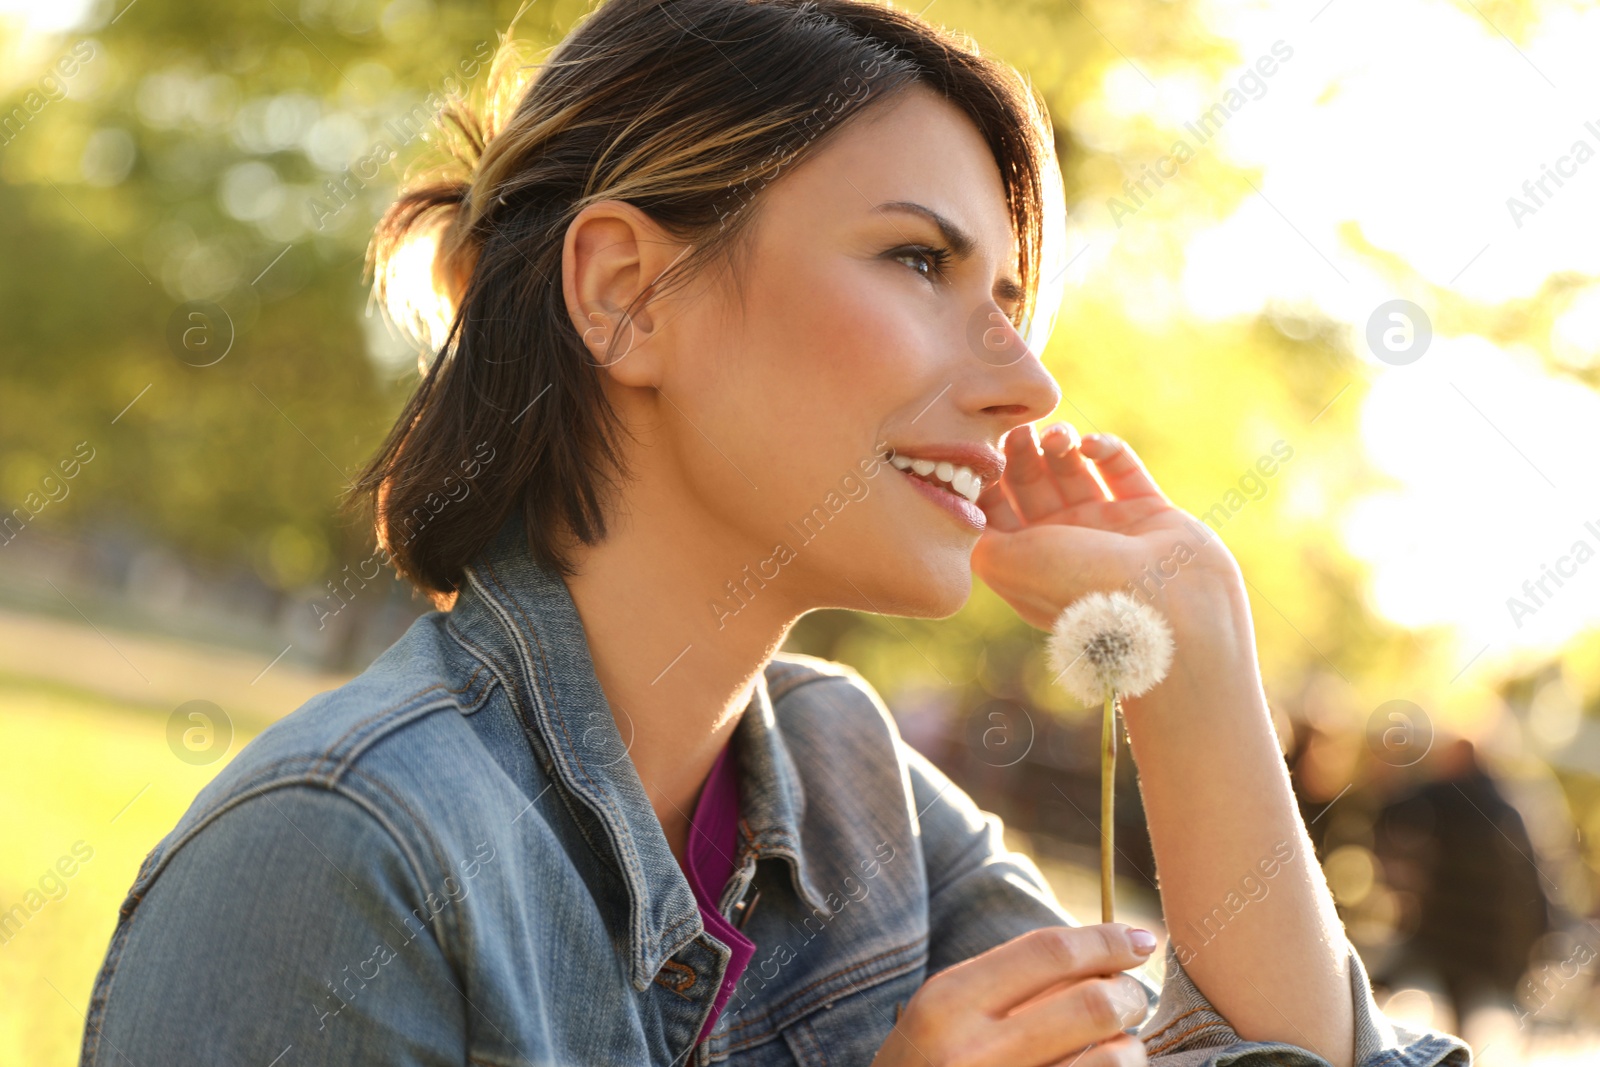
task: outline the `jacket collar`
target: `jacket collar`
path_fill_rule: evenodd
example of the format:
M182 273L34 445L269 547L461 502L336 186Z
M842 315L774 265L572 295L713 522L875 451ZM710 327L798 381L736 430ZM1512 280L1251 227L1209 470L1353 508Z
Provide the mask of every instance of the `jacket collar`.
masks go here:
M542 741L547 774L588 808L610 846L609 858L626 886L630 899L629 933L633 985L645 990L667 960L704 930L693 892L669 847L596 676L583 625L564 579L529 555L520 517L512 517L470 567L451 613L452 625L500 668L525 727ZM737 869L769 854L788 861L795 890L808 907L826 915L829 909L808 873L800 842L805 799L800 776L776 723L767 676L783 668L776 662L757 678L731 742L739 769L741 832Z
M756 678L751 698L730 741L739 762L740 776L741 844L737 864L741 869L749 854L757 857L776 856L787 862L796 894L810 908L826 918L832 912L813 881L802 847L801 828L806 808L801 776L777 723L769 686L785 667L777 661Z

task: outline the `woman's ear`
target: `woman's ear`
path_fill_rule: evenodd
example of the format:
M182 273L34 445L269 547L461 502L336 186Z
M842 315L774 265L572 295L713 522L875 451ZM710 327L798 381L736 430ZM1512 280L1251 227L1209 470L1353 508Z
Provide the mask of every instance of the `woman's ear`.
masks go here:
M574 218L565 235L562 258L563 292L568 313L594 365L603 366L617 384L644 387L659 385L663 347L657 333L656 318L671 318L652 313L653 287L662 274L682 253L681 243L671 240L642 210L621 200L607 200L586 207ZM624 312L632 306L633 315L624 322Z

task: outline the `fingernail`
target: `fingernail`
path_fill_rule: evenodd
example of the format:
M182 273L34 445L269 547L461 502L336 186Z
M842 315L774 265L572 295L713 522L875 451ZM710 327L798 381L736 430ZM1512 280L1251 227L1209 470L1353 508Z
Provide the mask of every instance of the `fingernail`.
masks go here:
M1076 445L1075 434L1069 425L1058 423L1051 426L1046 432L1047 446L1051 453L1059 457L1068 454Z
M1157 939L1151 932L1141 929L1135 928L1130 930L1128 936L1134 951L1142 955L1147 955L1155 950L1157 943Z

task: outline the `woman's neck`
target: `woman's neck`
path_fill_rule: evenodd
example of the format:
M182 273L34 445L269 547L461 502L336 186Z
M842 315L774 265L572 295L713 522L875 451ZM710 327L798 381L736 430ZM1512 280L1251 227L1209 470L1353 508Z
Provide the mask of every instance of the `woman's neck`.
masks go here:
M713 606L727 600L726 581L737 579L748 560L734 544L741 539L726 527L695 521L680 506L665 506L660 490L630 496L631 517L619 514L608 526L606 541L574 553L579 570L566 582L585 629L595 673L617 722L618 729L675 856L683 864L692 812L717 755L722 751L749 700L752 684L782 644L798 613L771 582L731 616Z

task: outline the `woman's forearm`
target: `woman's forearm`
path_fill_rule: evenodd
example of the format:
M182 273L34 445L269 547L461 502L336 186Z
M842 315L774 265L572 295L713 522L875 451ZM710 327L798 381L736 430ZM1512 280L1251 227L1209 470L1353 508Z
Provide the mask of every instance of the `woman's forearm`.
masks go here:
M1297 808L1260 683L1247 595L1238 574L1198 572L1180 575L1161 605L1173 622L1180 648L1171 675L1150 694L1129 702L1125 710L1130 746L1138 766L1166 921L1180 961L1198 988L1243 1038L1283 1041L1316 1051L1336 1067L1352 1065L1354 1020L1345 935Z

